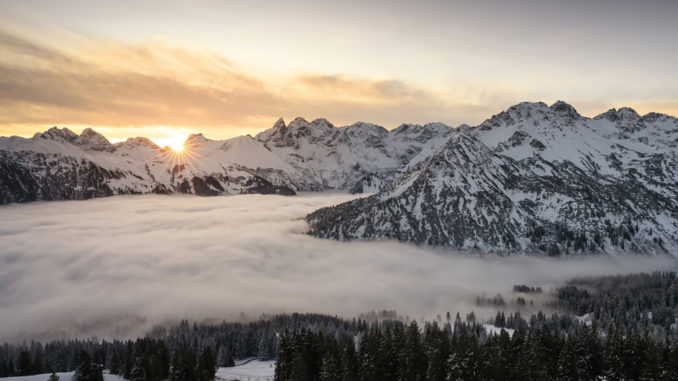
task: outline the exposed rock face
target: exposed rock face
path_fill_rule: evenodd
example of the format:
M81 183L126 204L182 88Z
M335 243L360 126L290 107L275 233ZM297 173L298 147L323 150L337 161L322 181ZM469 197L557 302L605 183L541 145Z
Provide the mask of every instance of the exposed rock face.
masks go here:
M377 195L311 213L308 218L314 236L344 240L391 238L414 243L441 245L463 250L483 252L562 254L639 252L676 254L678 247L678 120L665 115L651 114L641 117L629 109L612 110L592 119L584 118L563 101L549 107L542 103L523 103L512 107L475 127L457 131L441 149L382 188Z

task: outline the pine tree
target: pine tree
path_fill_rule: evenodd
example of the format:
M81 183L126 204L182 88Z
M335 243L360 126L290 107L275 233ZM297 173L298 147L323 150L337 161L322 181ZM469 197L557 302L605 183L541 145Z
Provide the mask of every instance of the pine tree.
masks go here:
M7 363L7 372L8 376L14 376L16 372L13 361L10 359Z
M215 377L217 367L216 362L211 350L210 346L205 346L202 351L199 358L198 371L198 377L199 381L212 381Z
M441 331L436 328L427 334L426 344L427 348L428 366L426 374L426 381L445 381L447 373L446 368L446 362L450 355L449 342L447 335L444 331Z
M321 365L319 379L321 381L342 381L342 372L337 360L334 355L330 354L324 357Z
M574 381L579 380L578 375L578 361L575 346L576 345L574 335L569 335L566 339L558 360L558 365L557 380L572 380Z
M425 377L427 368L426 357L421 341L421 337L417 323L413 321L408 327L405 334L405 338L404 361L406 365L405 372L401 376L402 381L414 381L423 380Z
M363 380L380 380L383 373L383 368L381 362L380 350L381 334L379 330L373 327L365 336L361 342L359 353L359 361L360 375Z
M611 326L607 333L607 338L603 350L603 374L607 380L614 381L622 380L624 378L623 373L624 365L622 355L622 340L618 330L613 330Z
M180 344L173 354L170 367L169 377L169 381L196 381L196 372L195 357L193 352L189 346L185 344Z
M29 351L23 350L19 354L17 366L18 366L17 372L19 376L27 376L32 374L33 367Z
M217 356L217 362L218 366L223 367L231 367L235 366L235 362L230 351L227 346L223 345L219 347L219 348Z
M271 359L271 354L270 349L272 345L271 341L271 337L269 337L266 332L261 338L259 342L257 353L257 359L260 361L266 361Z
M107 354L107 358L106 363L109 370L111 374L119 375L121 371L120 357L118 352L115 348L111 348Z
M299 352L295 352L292 356L292 360L290 368L290 376L289 380L300 381L309 381L313 379L308 376L307 364L302 354Z
M31 374L38 374L43 373L43 368L44 368L42 356L42 348L40 344L38 343L36 350L34 352Z
M60 378L54 371L49 377L47 381L60 381Z
M448 371L447 380L452 381L479 380L480 376L479 351L477 337L474 335L469 335L464 332L458 339L447 362L447 367Z
M144 367L144 362L141 356L135 358L134 364L130 372L130 376L129 381L146 381L146 373Z
M6 358L3 355L1 350L0 353L0 378L3 378L11 376L10 375L8 370Z
M281 337L278 346L278 356L276 365L274 373L274 380L279 381L283 381L288 380L290 376L291 366L293 351L293 342L291 335L286 331Z
M82 349L78 357L79 359L79 363L72 379L74 381L103 381L103 376L101 367L97 364L92 361L90 355Z
M350 338L344 342L341 356L342 374L342 381L358 381L359 377L358 366L358 362L356 357L355 344Z

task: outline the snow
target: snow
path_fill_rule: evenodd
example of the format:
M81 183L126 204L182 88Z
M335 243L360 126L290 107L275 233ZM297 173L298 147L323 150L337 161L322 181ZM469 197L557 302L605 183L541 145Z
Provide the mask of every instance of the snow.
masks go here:
M51 373L28 376L11 377L5 378L0 378L0 380L15 381L47 381L51 374ZM73 376L74 372L67 372L63 373L57 373L61 381L71 381ZM118 376L104 373L104 381L126 381L126 380Z
M361 122L348 126L336 128L323 118L310 122L298 117L287 128L280 119L274 127L259 134L256 139L248 135L225 140L211 140L200 134L191 135L184 144L184 150L178 155L169 148L161 148L144 138L131 138L121 143L111 144L101 135L88 128L78 135L65 128L52 128L31 138L11 137L0 137L0 152L35 174L44 176L50 174L43 172L47 161L52 169L62 166L65 171L72 171L93 164L114 174L115 180L107 183L114 194L131 193L147 193L157 189L177 189L180 182L193 177L216 179L227 193L238 193L248 190L223 179L242 177L240 184L253 184L246 181L257 175L276 185L298 190L350 189L366 175L376 174L374 186L365 190L375 192L383 180L424 159L443 144L454 129L441 123L422 126L412 125L410 129L391 132L380 126ZM178 163L182 170L176 171Z
M587 313L581 316L575 316L576 319L581 323L583 323L588 326L592 326L594 318L594 314L591 312L592 313Z
M231 380L252 381L272 381L274 377L275 365L275 361L265 361L253 360L234 367L222 367L218 369L216 376L216 380L233 381Z
M488 334L492 334L499 335L503 329L503 331L505 331L512 337L513 334L515 330L510 328L508 328L498 327L492 324L484 324L483 326Z

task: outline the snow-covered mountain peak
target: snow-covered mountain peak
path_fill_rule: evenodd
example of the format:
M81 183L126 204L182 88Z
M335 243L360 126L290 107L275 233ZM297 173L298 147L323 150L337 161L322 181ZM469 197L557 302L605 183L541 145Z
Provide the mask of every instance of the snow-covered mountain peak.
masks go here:
M621 130L622 133L634 133L644 129L647 127L644 123L640 115L634 110L628 107L623 107L619 109L611 109L606 112L595 117L594 120L606 120L615 124L617 128Z
M98 151L112 151L114 147L103 135L90 128L85 128L82 132L72 143L79 146L85 150Z
M196 133L198 134L193 134L189 135L184 143L184 144L188 146L195 145L204 144L210 142L211 140L207 138L201 133Z
M383 137L388 135L388 130L381 126L375 124L363 122L356 122L348 126L342 127L341 128L347 135L356 136L376 136Z
M151 148L155 150L159 150L160 148L159 146L149 139L145 137L136 137L132 138L129 138L123 142L117 143L113 145L117 148L130 148L143 147L147 147Z
M297 117L291 121L288 125L288 129L292 129L309 126L310 123L304 118L302 117Z
M309 128L331 129L335 126L326 119L322 118L318 118L310 122L302 117L298 117L288 124L287 128L291 130ZM278 123L277 121L274 129Z
M358 121L348 126L345 127L348 128L352 128L357 129L361 128L366 129L382 129L386 131L388 131L383 127L379 125L367 122L362 121Z
M78 135L69 129L65 127L61 128L54 126L44 132L35 134L33 138L40 138L44 139L70 143L74 142Z
M522 103L494 116L476 127L457 129L442 146L417 164L412 164L391 182L384 184L374 196L319 210L308 216L313 235L342 240L360 238L376 239L393 238L409 242L442 245L464 250L484 252L562 254L643 252L648 253L674 253L678 245L678 157L675 153L678 141L678 119L656 115L640 118L630 109L613 110L611 115L594 120L580 116L566 103L557 103L549 107L542 103ZM404 125L392 131L390 138L418 130L415 125ZM639 125L643 128L632 130L625 128Z
M326 119L324 118L317 118L311 122L311 125L327 129L329 128L332 129L334 128L334 125Z
M617 122L621 123L626 122L634 122L641 118L638 113L633 109L629 107L623 107L617 110L613 108L595 117L594 119L606 119L613 122Z
M531 113L536 112L547 113L550 109L546 103L540 101L538 102L525 102L521 102L517 104L510 106L505 112L510 114L521 115L528 115Z
M575 119L579 119L583 117L578 113L574 107L567 103L559 100L550 106L550 109L558 114L568 118Z
M661 113L653 112L649 112L641 117L643 121L649 123L653 123L657 121L669 121L674 123L678 122L678 119L669 115Z
M286 128L286 125L283 118L281 116L274 124L272 128L277 130L278 129L282 129Z

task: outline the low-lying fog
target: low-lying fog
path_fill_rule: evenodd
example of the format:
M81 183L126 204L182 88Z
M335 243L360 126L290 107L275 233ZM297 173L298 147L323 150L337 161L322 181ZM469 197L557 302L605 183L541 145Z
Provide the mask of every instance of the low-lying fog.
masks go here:
M500 291L508 300L514 283L541 286L546 290L575 276L673 269L676 261L668 258L618 258L602 257L560 260L533 257L487 258L456 256L453 252L422 248L394 242L338 242L313 238L304 234L308 227L302 217L317 208L349 200L355 196L343 194L305 194L294 197L251 195L206 198L189 196L122 196L84 201L40 202L0 206L0 339L98 321L87 332L108 336L116 334L111 327L118 325L120 335L125 325L149 325L155 322L180 318L235 318L241 312L254 317L262 313L291 312L318 312L351 316L372 310L395 309L399 314L419 318L475 309L475 295L493 296Z

